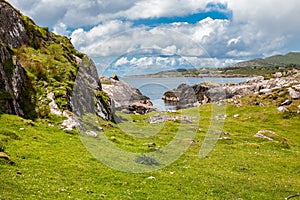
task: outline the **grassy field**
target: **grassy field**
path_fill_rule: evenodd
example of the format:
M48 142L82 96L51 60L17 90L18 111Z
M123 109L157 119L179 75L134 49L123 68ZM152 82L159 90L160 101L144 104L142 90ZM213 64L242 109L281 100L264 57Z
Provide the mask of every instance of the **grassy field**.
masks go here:
M179 116L183 111L186 116L200 116L193 119L193 123L185 123L178 121L148 125L149 115L142 116L134 115L122 115L122 122L118 124L102 121L100 123L105 135L112 144L127 151L147 154L161 149L174 139L180 128L186 129L188 133L194 131L195 137L190 147L174 162L155 171L142 173L129 173L116 170L100 162L88 152L84 144L87 140L100 141L102 136L98 139L82 137L75 131L68 133L58 128L60 119L54 117L34 122L10 115L0 115L0 151L4 151L13 161L0 159L0 199L126 199L269 199L283 199L291 195L300 193L300 135L299 131L300 123L300 114L279 114L274 106L249 106L238 108L230 104L226 108L227 117L224 124L223 131L230 134L222 135L208 156L200 159L199 152L211 124L212 106L206 105L200 107L169 114ZM253 137L259 130L268 130L277 132L272 141ZM149 135L143 135L149 132L144 130L155 130ZM157 112L150 115L158 115ZM144 165L137 162L136 165ZM158 166L153 165L153 169Z

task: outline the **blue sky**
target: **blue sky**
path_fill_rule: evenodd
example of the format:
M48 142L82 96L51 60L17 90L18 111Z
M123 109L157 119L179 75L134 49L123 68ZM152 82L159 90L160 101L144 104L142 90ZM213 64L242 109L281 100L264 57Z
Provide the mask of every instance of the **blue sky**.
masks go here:
M246 0L125 0L74 0L70 1L52 0L29 0L25 1L15 0L8 0L19 10L30 17L39 25L48 27L55 32L72 38L72 42L77 49L91 56L96 63L100 73L107 75L113 72L125 74L144 73L181 68L220 67L231 65L239 61L300 50L300 26L298 26L300 17L300 1L296 0L254 0L250 1Z

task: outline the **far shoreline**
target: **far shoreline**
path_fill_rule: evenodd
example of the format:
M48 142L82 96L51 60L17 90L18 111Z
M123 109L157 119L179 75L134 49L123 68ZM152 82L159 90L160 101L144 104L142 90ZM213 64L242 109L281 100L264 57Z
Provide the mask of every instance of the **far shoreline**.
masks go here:
M256 76L254 75L244 75L240 74L226 75L222 74L218 75L214 74L215 75L200 74L199 75L195 76L197 75L178 76L174 76L160 75L137 75L123 76L120 77L124 78L178 78L176 77L181 78L251 78Z

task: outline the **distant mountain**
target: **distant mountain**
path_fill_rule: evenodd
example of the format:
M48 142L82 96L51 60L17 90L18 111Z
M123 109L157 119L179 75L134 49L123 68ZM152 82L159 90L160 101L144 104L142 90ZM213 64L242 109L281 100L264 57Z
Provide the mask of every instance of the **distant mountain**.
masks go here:
M233 67L239 68L240 67L285 67L294 65L299 66L300 66L300 52L291 52L285 55L276 55L262 59L261 58L257 59L250 60L248 61L240 62L232 66Z

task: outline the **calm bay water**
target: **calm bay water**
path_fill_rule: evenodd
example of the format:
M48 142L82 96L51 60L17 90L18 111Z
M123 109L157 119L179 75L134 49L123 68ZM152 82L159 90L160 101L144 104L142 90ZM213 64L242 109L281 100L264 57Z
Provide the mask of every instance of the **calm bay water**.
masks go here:
M224 83L228 82L235 83L239 83L249 79L250 78L207 78L185 77L180 77L158 78L131 78L133 77L128 78L122 77L121 79L128 83L131 86L140 90L142 93L150 98L154 105L154 107L160 110L166 110L172 108L173 108L173 106L165 105L163 100L161 99L164 93L169 90L176 88L181 84L184 83L191 85L197 84L206 81L210 81L220 83Z

